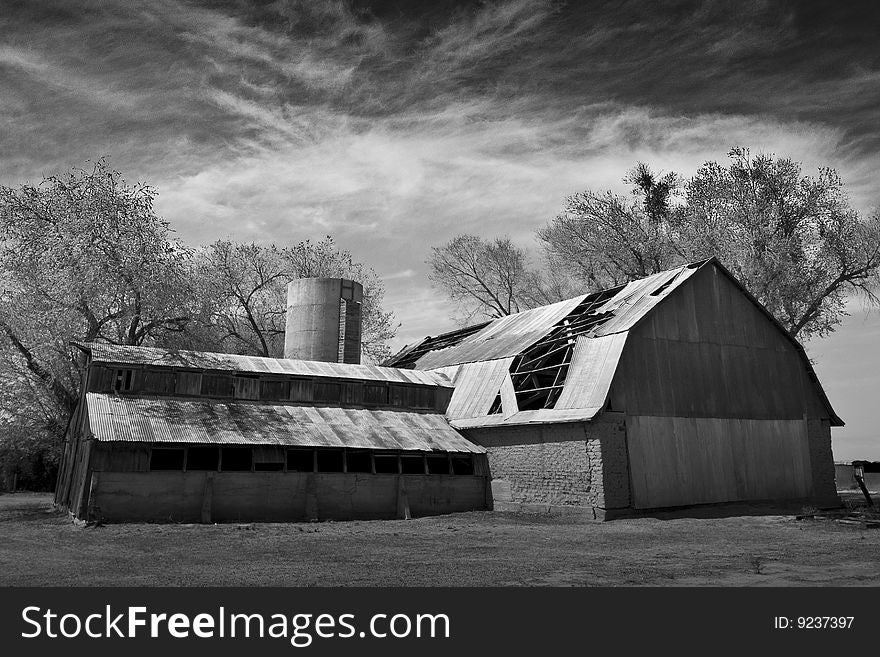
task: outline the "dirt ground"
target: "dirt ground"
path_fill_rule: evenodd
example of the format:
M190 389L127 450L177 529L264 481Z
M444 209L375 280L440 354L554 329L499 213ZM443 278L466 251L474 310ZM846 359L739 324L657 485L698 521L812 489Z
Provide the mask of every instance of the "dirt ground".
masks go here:
M580 521L546 515L476 512L410 520L334 522L291 524L162 525L134 524L80 527L50 509L50 494L0 494L0 585L111 586L117 585L370 586L591 586L595 585L706 586L880 585L880 530L823 519L798 520L795 516L766 515L719 518L627 519L603 523Z

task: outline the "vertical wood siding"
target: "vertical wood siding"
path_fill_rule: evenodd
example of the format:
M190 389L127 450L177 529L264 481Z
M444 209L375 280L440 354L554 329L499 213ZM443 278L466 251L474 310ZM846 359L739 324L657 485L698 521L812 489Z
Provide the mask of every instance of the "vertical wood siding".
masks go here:
M754 306L726 276L714 267L705 267L686 281L629 334L611 390L612 408L635 415L775 419L802 419L806 413L810 417L827 417L828 413L798 351L770 320Z
M627 439L629 454L633 504L636 509L746 500L765 500L806 498L812 495L812 475L806 422L802 420L771 420L630 416L627 420Z

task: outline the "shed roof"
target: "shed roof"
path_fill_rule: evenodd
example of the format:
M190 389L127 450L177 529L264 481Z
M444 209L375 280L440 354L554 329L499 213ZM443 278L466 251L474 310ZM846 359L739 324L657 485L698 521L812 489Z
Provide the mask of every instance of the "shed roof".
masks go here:
M90 430L98 441L165 443L196 443L226 445L271 445L301 447L340 447L369 449L484 453L483 448L469 441L451 427L442 414L326 406L281 405L196 399L131 397L87 392L86 400Z
M452 387L452 383L443 374L418 370L389 367L262 357L197 351L168 349L138 346L115 345L104 343L76 343L72 343L91 355L92 362L121 365L168 367L172 368L306 376L369 381L381 381L429 386Z

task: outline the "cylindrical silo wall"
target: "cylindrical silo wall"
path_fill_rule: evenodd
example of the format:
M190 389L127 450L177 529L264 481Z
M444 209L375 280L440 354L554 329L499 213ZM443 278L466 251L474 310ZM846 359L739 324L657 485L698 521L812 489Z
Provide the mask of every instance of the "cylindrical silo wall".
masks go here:
M318 278L296 279L288 284L287 317L285 339L285 358L334 362L360 363L362 285L345 279Z

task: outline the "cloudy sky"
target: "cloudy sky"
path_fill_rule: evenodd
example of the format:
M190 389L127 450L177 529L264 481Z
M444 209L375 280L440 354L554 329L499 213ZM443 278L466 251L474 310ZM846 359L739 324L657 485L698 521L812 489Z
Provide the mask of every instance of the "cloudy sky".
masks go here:
M20 184L105 155L130 181L147 180L159 189L158 208L185 241L197 244L224 237L240 240L287 242L330 235L386 279L388 305L402 323L397 346L451 327L451 308L429 287L425 264L430 248L462 232L509 237L531 246L535 229L556 215L568 194L588 188L625 190L620 178L638 160L689 176L705 160L721 160L733 145L794 157L811 173L819 166L833 166L845 177L853 205L865 213L876 211L880 136L880 28L872 3L754 2L432 2L304 2L129 0L2 0L0 19L0 184ZM852 302L852 316L834 337L807 346L836 409L849 425L835 435L835 458L880 458L880 432L869 412L880 397L880 319Z

